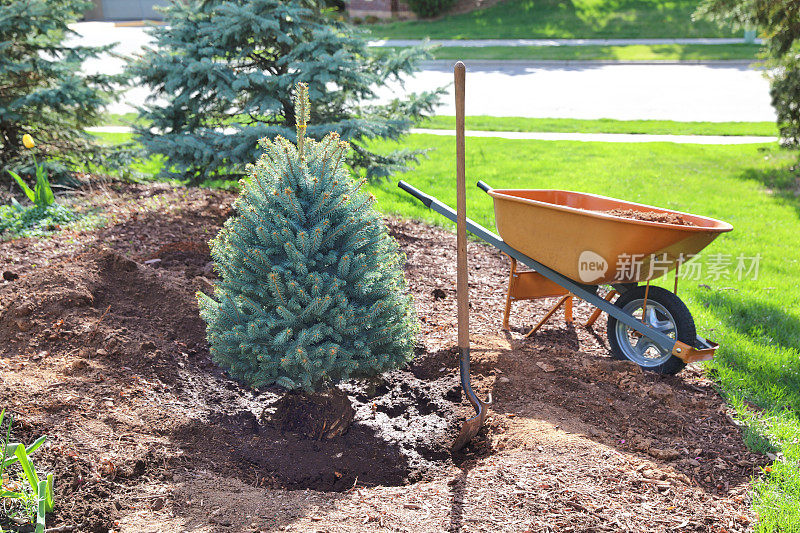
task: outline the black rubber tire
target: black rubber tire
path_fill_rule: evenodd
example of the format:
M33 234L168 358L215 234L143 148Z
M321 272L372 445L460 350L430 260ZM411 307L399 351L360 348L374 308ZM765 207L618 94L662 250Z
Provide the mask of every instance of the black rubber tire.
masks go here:
M696 329L692 315L684 303L673 293L660 287L651 286L648 293L648 301L656 302L664 307L672 315L675 325L677 340L693 346L696 339ZM673 355L658 366L639 366L644 370L655 372L660 374L675 375L685 367L685 362ZM607 333L612 357L621 360L629 360L621 348L618 342L616 331L618 321L609 315L607 325ZM644 300L646 286L640 285L624 293L615 300L614 305L621 308L636 300Z

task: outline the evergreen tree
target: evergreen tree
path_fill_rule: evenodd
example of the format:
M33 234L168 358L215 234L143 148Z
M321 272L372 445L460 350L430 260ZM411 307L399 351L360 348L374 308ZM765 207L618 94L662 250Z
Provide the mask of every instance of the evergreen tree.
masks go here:
M293 141L294 110L290 95L295 82L308 83L316 124L308 129L308 136L319 139L331 130L352 144L347 163L370 179L389 175L416 160L419 152L399 150L389 155L379 155L367 149L368 140L378 138L397 139L435 106L440 91L410 95L383 105L374 105L375 89L416 70L417 61L428 53L420 49L397 52L371 50L353 27L335 18L320 0L191 0L173 3L165 12L166 25L152 29L156 46L131 67L131 75L152 89L153 100L139 112L149 125L138 128L137 135L149 152L163 154L169 160L162 173L167 177L197 181L215 177L243 176L244 165L258 157L258 139L282 136Z
M703 0L699 5L696 15L714 20L721 24L729 24L738 29L758 29L764 37L764 46L762 56L765 60L763 66L768 67L763 71L770 82L770 90L771 102L776 111L778 127L782 144L787 147L800 148L800 3L796 0Z
M412 358L417 324L411 297L408 293L402 268L403 258L394 239L389 236L380 215L373 207L374 198L360 189L366 178L354 182L344 167L349 147L336 133L331 133L318 142L304 137L309 111L306 86L299 84L296 110L298 147L278 135L274 140L262 139L263 154L241 183L241 194L234 204L237 214L228 220L211 244L212 256L221 279L216 285L213 298L198 292L200 314L206 322L212 357L234 377L255 387L276 383L289 389L320 390L349 377L369 377L400 365Z
M114 95L113 83L121 81L119 77L103 75L85 75L80 72L83 62L108 51L109 47L65 46L64 41L72 32L67 26L92 4L84 0L0 0L0 183L12 181L7 169L32 176L35 172L30 150L23 149L22 136L28 133L35 139L44 156L50 176L54 177L87 164L104 164L107 151L83 130L99 122L103 108Z

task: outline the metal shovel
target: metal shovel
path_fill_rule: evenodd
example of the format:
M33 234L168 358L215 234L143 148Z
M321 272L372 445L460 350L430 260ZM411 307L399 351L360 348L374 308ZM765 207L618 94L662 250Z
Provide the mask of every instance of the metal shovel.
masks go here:
M460 61L454 67L456 109L456 156L457 214L457 298L458 320L458 342L460 353L460 371L461 385L464 393L476 411L476 415L464 423L458 437L452 446L453 451L457 451L464 447L479 431L485 420L491 400L491 394L485 403L478 397L472 388L469 375L470 362L469 314L468 275L467 268L465 159L465 65Z

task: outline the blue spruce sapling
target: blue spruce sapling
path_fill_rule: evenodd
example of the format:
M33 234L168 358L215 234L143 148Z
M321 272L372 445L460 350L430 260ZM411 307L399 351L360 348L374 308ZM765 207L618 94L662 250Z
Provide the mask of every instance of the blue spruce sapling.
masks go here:
M412 299L408 292L403 271L404 257L373 206L374 197L360 189L365 180L353 181L344 163L350 147L332 132L318 142L304 136L309 114L308 87L298 83L295 105L298 146L281 137L259 141L265 152L255 164L248 167L249 177L241 181L241 194L234 204L235 213L211 243L212 257L221 280L216 283L213 297L198 292L200 314L207 323L207 333L213 359L237 379L255 388L274 384L309 392L326 390L343 379L371 377L406 363L412 358L417 325Z

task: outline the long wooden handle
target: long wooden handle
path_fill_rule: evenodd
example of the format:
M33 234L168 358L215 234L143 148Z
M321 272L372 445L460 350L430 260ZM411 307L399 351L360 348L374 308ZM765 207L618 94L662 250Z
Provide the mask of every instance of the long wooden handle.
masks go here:
M469 350L469 305L467 259L466 216L465 156L465 65L460 61L454 66L456 114L456 172L457 204L457 297L458 319L458 345L463 350Z

